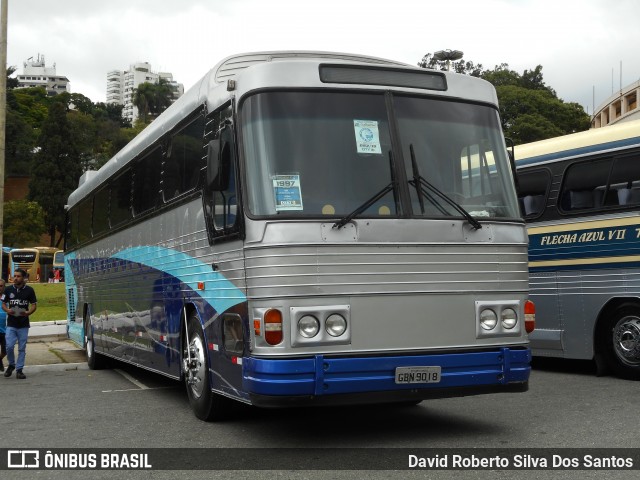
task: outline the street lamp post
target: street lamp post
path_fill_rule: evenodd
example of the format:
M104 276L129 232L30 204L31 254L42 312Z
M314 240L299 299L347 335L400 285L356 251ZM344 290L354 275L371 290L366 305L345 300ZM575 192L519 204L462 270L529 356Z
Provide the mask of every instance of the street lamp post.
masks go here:
M440 61L446 61L446 70L449 71L450 67L450 62L454 60L460 60L463 56L463 52L458 50L452 50L448 49L446 50L442 50L435 52L433 58Z

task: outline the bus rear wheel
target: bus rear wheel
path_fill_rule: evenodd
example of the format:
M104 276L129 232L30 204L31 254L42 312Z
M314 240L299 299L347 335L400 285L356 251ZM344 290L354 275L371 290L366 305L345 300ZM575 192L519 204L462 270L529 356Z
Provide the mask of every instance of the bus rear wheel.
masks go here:
M228 413L228 399L211 391L209 368L209 358L203 332L196 314L192 314L188 321L188 339L184 339L183 358L183 370L186 388L190 404L197 418L207 421L217 421L224 420Z
M624 304L615 311L608 321L604 338L603 352L608 365L618 376L623 378L640 380L640 307L634 304Z

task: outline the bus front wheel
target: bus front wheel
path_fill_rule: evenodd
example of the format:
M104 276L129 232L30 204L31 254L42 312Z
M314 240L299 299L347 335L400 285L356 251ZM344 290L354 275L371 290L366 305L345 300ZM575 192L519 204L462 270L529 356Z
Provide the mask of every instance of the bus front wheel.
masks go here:
M185 338L183 352L183 370L186 388L190 404L197 418L207 421L218 421L226 418L228 408L227 399L211 391L209 368L209 358L201 326L196 315L192 314L188 321L188 338Z
M603 352L608 365L619 377L640 380L640 307L634 304L624 304L617 309L607 322L604 338Z
M97 370L105 368L107 361L105 357L95 352L95 345L91 328L90 322L87 321L85 324L85 337L84 339L86 356L88 365L91 370Z

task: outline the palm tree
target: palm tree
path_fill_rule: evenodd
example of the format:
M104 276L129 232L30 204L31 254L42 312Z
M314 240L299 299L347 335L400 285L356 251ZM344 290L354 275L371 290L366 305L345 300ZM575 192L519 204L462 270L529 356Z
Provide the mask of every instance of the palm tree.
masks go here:
M141 116L145 124L147 121L147 117L150 111L150 106L153 102L154 92L154 84L146 82L141 84L135 89L134 89L132 101L134 105L138 110L138 111Z
M158 116L172 104L173 100L173 92L168 82L164 79L160 79L158 83L154 84L146 82L139 85L134 91L132 101L140 113L144 122L147 123L147 118L150 114L154 119Z

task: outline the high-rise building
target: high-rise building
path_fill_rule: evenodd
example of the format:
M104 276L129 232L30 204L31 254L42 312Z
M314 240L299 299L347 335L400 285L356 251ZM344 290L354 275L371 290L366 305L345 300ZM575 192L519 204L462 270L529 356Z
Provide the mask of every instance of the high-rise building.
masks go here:
M66 91L70 91L68 78L64 76L58 76L56 72L56 65L54 62L53 67L46 67L44 55L38 54L36 61L31 57L24 62L23 67L24 67L22 75L17 75L18 84L18 88L42 87L47 90L48 95L55 95Z
M174 101L184 93L184 86L174 81L171 73L163 72L153 72L149 62L141 62L130 65L127 71L111 70L107 75L107 92L106 99L107 103L111 103L123 105L122 117L133 123L138 117L138 110L133 103L133 97L134 91L141 83L152 83L156 84L162 79L168 84L174 93Z

